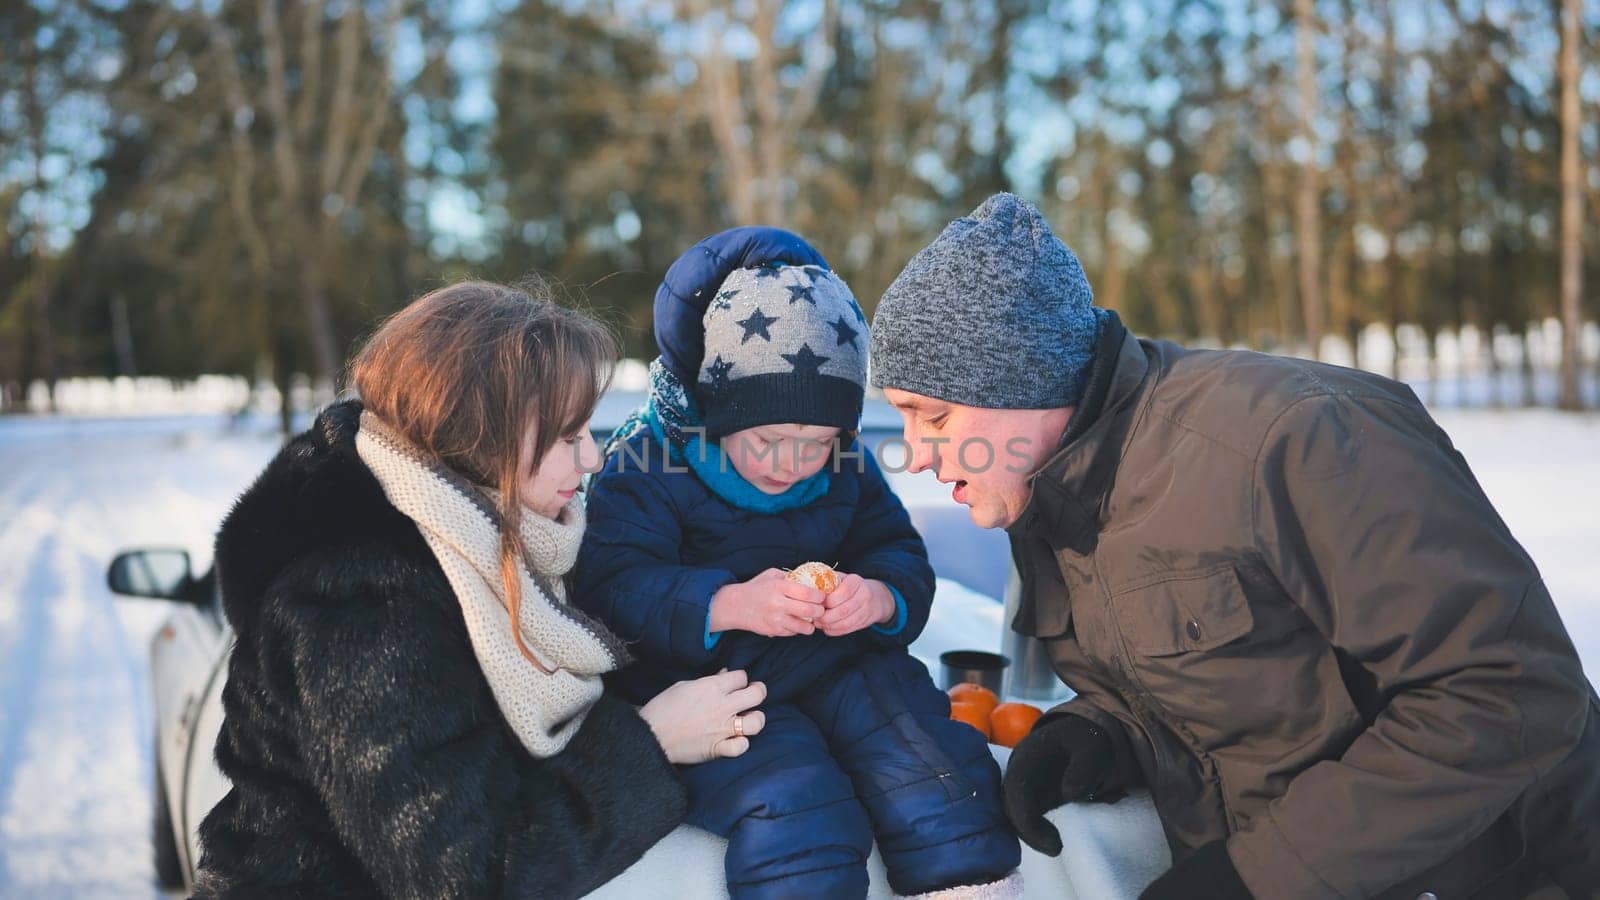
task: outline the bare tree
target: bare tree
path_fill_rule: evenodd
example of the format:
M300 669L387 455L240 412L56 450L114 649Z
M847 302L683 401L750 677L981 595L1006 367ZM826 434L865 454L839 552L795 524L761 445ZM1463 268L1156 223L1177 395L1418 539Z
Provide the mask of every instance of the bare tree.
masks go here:
M1381 113L1380 126L1383 178L1383 209L1380 213L1385 250L1382 281L1387 323L1394 349L1391 357L1390 376L1397 380L1401 377L1401 353L1399 329L1404 312L1405 289L1400 252L1398 247L1400 230L1411 214L1411 194L1406 190L1401 165L1399 140L1404 119L1399 112L1399 56L1396 44L1395 0L1386 0L1382 5L1383 27L1379 100Z
M1270 286L1268 292L1275 301L1272 319L1280 352L1291 352L1298 323L1294 313L1294 275L1291 256L1287 251L1287 237L1294 228L1288 209L1293 191L1290 183L1294 176L1293 161L1284 157L1280 149L1295 126L1282 111L1277 98L1280 92L1267 88L1259 92L1263 97L1260 125L1262 142L1260 170L1260 217L1262 221L1262 239L1259 250L1264 260L1263 281ZM1278 235L1286 236L1285 248L1282 252L1275 246Z
M731 57L724 44L725 31L736 22L735 2L705 0L686 0L687 13L700 27L705 46L697 62L704 81L704 111L719 151L729 167L724 180L733 217L739 221L784 224L794 140L813 114L823 82L834 60L833 40L838 12L836 0L824 0L821 23L802 43L790 49L777 46L777 28L783 0L756 0L752 19L745 24L757 43L753 58L742 62ZM792 56L802 60L802 71L796 83L786 90L780 83L779 71Z
M1578 91L1581 0L1564 0L1561 19L1560 88L1561 151L1560 166L1561 198L1561 262L1562 350L1559 407L1569 410L1583 409L1583 402L1579 386L1582 273L1581 241L1583 188L1580 179L1579 133L1582 125Z
M952 44L948 37L974 28L971 6L949 3L914 10L863 5L854 8L860 30L837 51L844 61L833 91L823 97L823 120L814 124L818 139L813 151L824 155L802 167L806 196L799 205L806 234L829 235L830 259L848 278L858 298L869 304L885 289L909 257L943 227L947 217L970 209L960 191L945 194L915 171L910 161L920 153L936 157L945 172L966 172L976 168L963 120L949 109L977 95L971 78L961 91L952 82L954 69L976 67L981 49L962 46L932 65L920 48L897 46L888 36L893 27L918 27L930 46Z
M369 17L363 3L348 4L333 26L323 0L295 4L300 26L292 39L285 34L277 0L257 0L254 41L258 41L264 72L248 69L230 24L220 13L207 19L213 57L224 88L232 134L234 168L229 183L231 208L253 265L264 273L289 271L297 277L316 373L327 385L334 381L342 358L331 313L326 281L330 252L339 245L338 225L344 212L356 206L394 102L388 56L402 11L399 0L386 0L380 18ZM270 165L271 191L263 191L254 174ZM269 137L264 160L254 138L258 129ZM265 234L273 234L276 246L267 245Z
M51 291L45 197L48 188L44 173L44 162L47 152L45 133L46 117L41 91L41 54L36 36L24 50L24 81L22 100L32 163L32 187L35 198L31 220L32 294L29 306L33 327L31 336L34 377L42 377L47 388L47 408L54 412L55 365L53 332L51 326ZM30 379L25 373L24 382ZM42 30L43 22L37 24Z
M1305 157L1296 191L1299 280L1306 338L1312 358L1319 358L1323 319L1320 262L1320 187L1314 122L1317 110L1316 60L1314 43L1316 22L1313 0L1295 0L1295 24L1297 55L1297 75L1300 105L1300 136Z

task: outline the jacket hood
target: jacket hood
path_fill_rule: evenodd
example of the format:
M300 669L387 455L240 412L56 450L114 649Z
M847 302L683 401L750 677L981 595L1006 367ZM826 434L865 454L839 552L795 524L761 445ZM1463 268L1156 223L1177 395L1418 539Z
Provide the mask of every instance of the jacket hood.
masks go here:
M783 229L761 226L744 226L709 235L688 249L669 267L655 295L653 321L658 349L665 365L686 385L695 385L704 355L704 317L717 288L736 270L770 264L829 267L824 257L801 237Z

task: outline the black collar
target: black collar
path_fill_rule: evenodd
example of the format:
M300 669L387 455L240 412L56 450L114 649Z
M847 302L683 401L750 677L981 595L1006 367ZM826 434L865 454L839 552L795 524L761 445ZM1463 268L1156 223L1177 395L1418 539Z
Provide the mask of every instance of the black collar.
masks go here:
M1059 450L1030 477L1031 495L1027 506L1008 531L1016 537L1032 536L1046 540L1053 548L1069 548L1083 555L1091 551L1096 543L1105 498L1110 493L1127 435L1135 419L1151 363L1144 347L1112 313L1101 333L1083 403L1070 419Z

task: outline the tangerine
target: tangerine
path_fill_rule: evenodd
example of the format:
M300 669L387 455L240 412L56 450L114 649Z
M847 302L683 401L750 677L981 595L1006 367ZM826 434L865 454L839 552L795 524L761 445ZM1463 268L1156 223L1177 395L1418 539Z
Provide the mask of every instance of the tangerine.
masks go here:
M809 584L825 594L831 594L837 587L840 579L838 573L830 566L820 562L813 561L804 563L787 573L786 580L804 584Z
M976 703L983 706L986 714L991 714L1000 701L997 695L987 688L973 682L964 682L955 685L949 689L948 693L952 701L959 700Z
M1008 747L1015 747L1029 733L1042 715L1042 711L1030 704L1009 702L1000 704L994 708L991 714L991 727L995 743Z
M980 704L963 700L957 700L951 703L951 719L965 723L973 727L982 733L986 740L990 739L992 731L988 710Z

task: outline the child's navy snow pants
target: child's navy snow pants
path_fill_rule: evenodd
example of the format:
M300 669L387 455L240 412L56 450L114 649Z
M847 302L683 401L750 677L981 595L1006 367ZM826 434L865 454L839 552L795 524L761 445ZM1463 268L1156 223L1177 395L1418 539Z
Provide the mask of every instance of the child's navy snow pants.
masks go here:
M983 737L968 725L950 720L948 698L933 684L924 666L901 649L870 652L847 662L796 697L764 707L768 722L745 755L685 768L690 798L689 823L728 838L725 870L733 898L860 897L867 891L866 861L875 837L895 892L909 894L998 880L1020 864L1020 847L1002 812L1000 773Z

